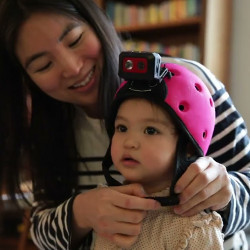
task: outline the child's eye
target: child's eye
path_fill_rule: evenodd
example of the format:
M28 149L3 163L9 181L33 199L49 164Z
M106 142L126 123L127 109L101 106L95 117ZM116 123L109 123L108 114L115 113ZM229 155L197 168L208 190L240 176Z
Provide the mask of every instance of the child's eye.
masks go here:
M77 39L70 44L69 43L69 47L73 47L78 44L82 37L83 33L81 33Z
M152 135L158 134L160 132L158 130L153 127L147 127L145 130L145 134Z
M126 132L127 131L127 127L123 125L117 125L115 128L116 131L119 132Z

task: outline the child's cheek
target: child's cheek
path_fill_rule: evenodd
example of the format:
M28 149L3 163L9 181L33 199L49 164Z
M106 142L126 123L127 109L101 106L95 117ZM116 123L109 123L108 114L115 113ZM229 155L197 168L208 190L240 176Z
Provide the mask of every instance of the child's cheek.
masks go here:
M111 156L114 164L116 165L117 161L118 158L121 152L119 144L117 144L117 140L114 138L112 139L111 152Z

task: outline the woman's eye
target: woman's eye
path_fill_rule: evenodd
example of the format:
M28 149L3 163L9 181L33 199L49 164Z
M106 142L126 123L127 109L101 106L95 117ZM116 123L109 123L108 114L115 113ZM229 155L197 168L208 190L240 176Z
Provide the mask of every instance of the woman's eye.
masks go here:
M76 40L69 44L69 47L73 47L78 44L82 37L83 33L80 34L80 35Z
M126 132L127 130L126 126L122 125L117 125L115 128L116 131L119 132Z
M158 130L153 127L147 127L145 130L145 134L152 135L158 134L160 132Z
M44 71L50 67L52 63L50 62L47 63L47 64L40 68L35 71L36 72L40 72Z

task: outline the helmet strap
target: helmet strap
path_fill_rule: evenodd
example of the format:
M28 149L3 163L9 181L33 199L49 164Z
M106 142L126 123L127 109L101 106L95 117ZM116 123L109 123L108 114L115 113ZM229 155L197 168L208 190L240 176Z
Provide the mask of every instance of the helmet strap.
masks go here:
M197 154L193 154L190 158L190 156L188 156L188 146L190 142L190 141L185 134L181 133L179 136L179 138L177 144L176 161L176 165L171 186L170 189L170 195L176 194L174 193L174 189L175 185L179 179L187 169L191 163L195 162L197 160L198 156Z
M121 186L122 184L111 176L109 169L113 164L113 162L111 156L111 142L110 144L107 151L106 150L106 155L105 155L102 163L102 167L103 173L107 182L108 186Z

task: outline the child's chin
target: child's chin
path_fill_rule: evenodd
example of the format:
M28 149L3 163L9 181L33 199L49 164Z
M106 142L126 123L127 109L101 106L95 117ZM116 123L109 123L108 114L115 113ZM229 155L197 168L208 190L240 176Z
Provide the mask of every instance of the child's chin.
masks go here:
M123 183L123 184L127 185L125 184L133 184L134 183L141 184L141 181L139 179L133 178L129 178L131 179L125 179Z

